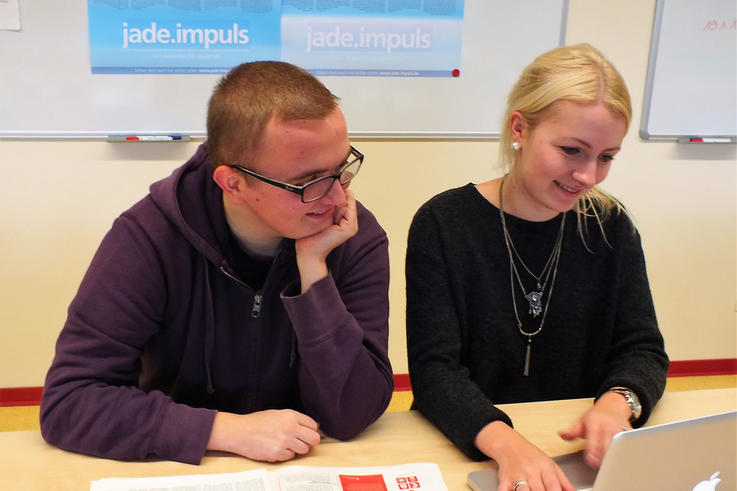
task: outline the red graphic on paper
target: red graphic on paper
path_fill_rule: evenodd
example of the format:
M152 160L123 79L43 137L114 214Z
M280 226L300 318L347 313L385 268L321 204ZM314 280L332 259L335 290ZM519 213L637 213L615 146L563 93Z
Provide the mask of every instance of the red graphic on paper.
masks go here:
M387 491L382 474L376 475L339 475L340 482L344 491Z
M404 477L400 477L396 478L399 489L419 489L421 486L417 477L418 476L408 476Z

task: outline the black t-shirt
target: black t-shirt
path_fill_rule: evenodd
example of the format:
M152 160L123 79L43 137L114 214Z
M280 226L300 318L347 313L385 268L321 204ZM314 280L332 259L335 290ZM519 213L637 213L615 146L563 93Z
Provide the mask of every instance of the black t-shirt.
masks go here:
M241 248L232 232L229 232L227 240L224 249L226 258L229 264L240 279L257 291L263 287L269 271L273 262L273 258L264 259L262 258L255 258L251 256Z

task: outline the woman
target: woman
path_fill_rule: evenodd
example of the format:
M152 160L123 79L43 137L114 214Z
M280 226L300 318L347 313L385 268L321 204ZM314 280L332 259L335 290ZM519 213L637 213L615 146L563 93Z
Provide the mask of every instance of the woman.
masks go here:
M592 407L560 435L565 439L586 438L585 461L597 468L614 434L644 423L664 390L668 360L655 316L639 234L617 200L596 187L606 177L631 120L630 99L624 82L614 67L594 48L584 44L555 49L538 57L526 68L510 93L502 130L500 157L508 172L503 178L446 191L430 200L417 212L410 230L406 263L407 291L407 328L409 367L416 407L467 455L478 460L489 456L499 464L500 490L527 491L573 489L565 475L549 457L514 430L510 418L493 404L585 397L597 397Z

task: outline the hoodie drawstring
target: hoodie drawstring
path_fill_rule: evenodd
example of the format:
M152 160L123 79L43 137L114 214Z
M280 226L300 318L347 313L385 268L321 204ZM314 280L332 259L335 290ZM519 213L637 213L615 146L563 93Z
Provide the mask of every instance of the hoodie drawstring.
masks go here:
M206 390L209 395L216 393L212 381L211 367L214 350L215 321L214 314L214 307L211 287L209 261L202 255L205 273L205 289L207 296L207 320L205 328L205 349L204 358L206 381L207 385Z

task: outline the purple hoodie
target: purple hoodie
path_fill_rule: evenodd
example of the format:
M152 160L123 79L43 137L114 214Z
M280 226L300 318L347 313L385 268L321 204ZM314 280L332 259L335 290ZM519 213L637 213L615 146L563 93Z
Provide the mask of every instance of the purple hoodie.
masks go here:
M284 239L262 288L256 291L238 278L222 252L230 232L225 219L221 189L213 182L206 143L187 163L150 187L150 194L116 219L97 251L71 305L47 377L41 405L41 431L47 442L68 450L114 459L141 459L150 456L197 464L204 455L216 410L243 413L275 408L291 408L312 416L326 434L339 439L351 439L379 417L387 407L394 385L388 354L388 243L386 234L369 211L357 203L359 233L328 254L327 263L331 274L301 294L293 240Z

